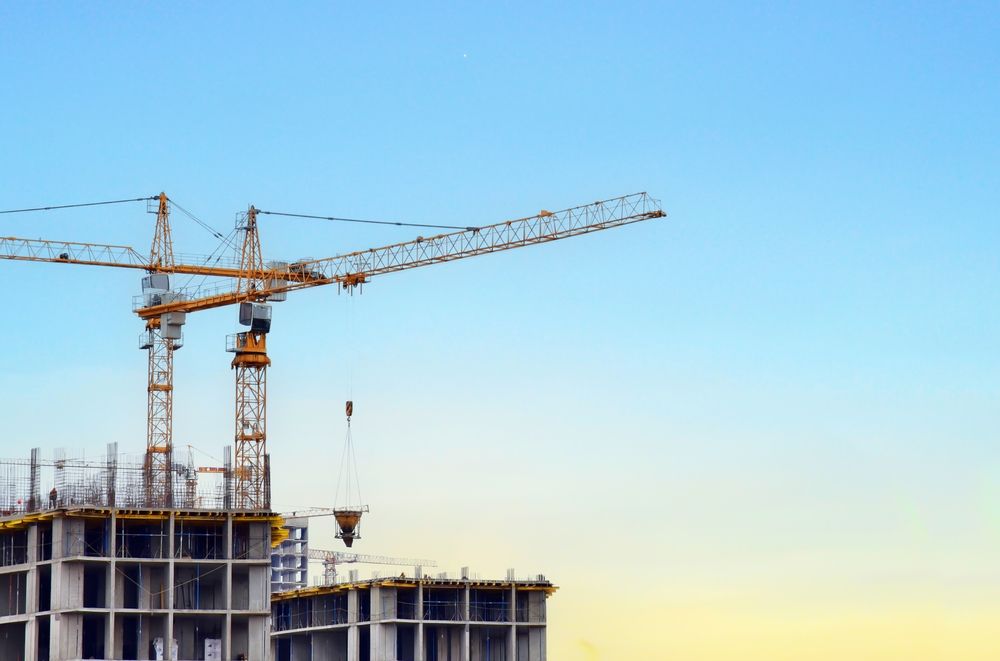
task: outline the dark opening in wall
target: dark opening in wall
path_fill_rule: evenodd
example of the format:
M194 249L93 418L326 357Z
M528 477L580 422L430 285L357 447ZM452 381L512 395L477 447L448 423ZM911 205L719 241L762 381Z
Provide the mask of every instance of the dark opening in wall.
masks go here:
M52 522L43 522L38 525L38 538L38 561L52 560Z
M121 520L119 524L116 540L116 553L119 558L167 558L168 537L166 520L152 523L137 521Z
M110 520L106 519L99 519L95 520L89 519L85 521L84 530L84 555L94 557L104 557L108 556Z
M16 623L0 625L0 659L6 660L11 658L11 661L24 658L25 627L25 623Z
M122 587L122 602L121 607L133 609L139 608L140 578L140 566L127 566L117 565L117 571L121 576L120 584Z
M107 593L106 586L107 571L105 566L101 565L86 565L84 569L83 592L83 606L86 608L102 608L106 607L106 597Z
M0 575L0 616L18 615L26 612L27 572L18 572Z
M270 535L270 527L268 523L254 522L234 522L232 529L232 558L237 559L267 559L271 556Z
M317 627L338 624L345 624L348 620L348 614L347 595L342 593L340 594L326 595L318 597L312 598L311 626Z
M38 611L47 611L51 609L51 565L39 565L37 573L38 579Z
M416 615L417 611L417 601L418 597L416 589L402 587L397 589L397 594L396 617L399 619L412 620L417 619Z
M215 640L221 640L225 621L223 616L204 616L174 615L174 635L178 644L178 658L187 660L200 661L205 658L206 641L210 639Z
M225 539L225 527L223 523L217 522L195 522L179 520L175 524L175 557L179 558L202 559L222 559L226 558Z
M369 621L371 618L371 595L370 590L358 590L358 621Z
M118 615L115 623L120 622L122 637L122 658L127 659L138 659L140 632L140 617L136 615Z
M225 589L226 565L222 564L215 565L204 563L199 563L192 565L176 565L174 571L174 609L214 610L225 609L227 593Z
M423 616L425 620L434 620L457 621L464 620L462 610L463 590L447 588L429 588L425 591L423 605L424 611Z
M50 639L50 620L49 616L36 617L36 648L38 661L49 661L50 657L49 651Z
M464 633L464 625L424 625L424 661L455 661L461 658L461 650Z
M506 661L509 630L505 627L494 627L485 626L471 628L470 645L472 658L480 659L482 661Z
M398 661L415 661L415 651L416 625L405 625L401 624L396 626L396 650L395 659Z
M509 605L510 593L506 590L484 589L470 589L469 597L470 620L480 622L508 622L510 618Z
M5 532L0 535L0 566L10 566L27 562L27 530L19 530L21 531Z
M108 617L104 615L86 614L82 616L82 658L87 659L104 659L105 639L105 631Z
M370 634L370 627L366 626L358 627L359 651L358 657L359 661L371 661L370 654L371 639Z
M276 639L276 661L291 661L291 640L286 637Z

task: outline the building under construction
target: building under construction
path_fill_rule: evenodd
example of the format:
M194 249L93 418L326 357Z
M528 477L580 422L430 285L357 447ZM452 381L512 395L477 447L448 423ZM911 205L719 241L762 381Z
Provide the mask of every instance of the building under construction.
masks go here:
M145 462L118 456L111 445L107 457L95 461L58 457L44 462L34 450L29 460L0 462L0 660L67 661L81 659L210 661L230 660L277 661L537 661L545 658L545 597L555 589L544 577L483 582L464 571L461 578L425 577L418 566L410 576L361 580L353 570L343 582L332 572L324 585L303 588L307 521L299 519L286 526L282 516L268 511L233 508L230 469L220 474L218 485L200 486L180 470L171 485L178 501L170 508L150 506ZM274 588L295 587L271 594L275 558L292 557L297 569L293 580L274 583Z
M0 462L3 491L0 495L0 659L54 661L85 659L175 659L179 660L270 659L270 610L269 581L272 545L285 537L281 517L267 511L227 508L227 478L206 494L188 488L182 475L175 481L179 496L173 508L150 507L143 477L145 463L115 456L92 462L63 458L42 462L34 451L31 460Z
M480 580L463 570L461 577L411 575L360 580L353 571L346 582L278 593L272 597L272 647L275 661L544 661L546 657L546 597L556 590L543 575L517 580L511 570L504 580Z
M4 211L10 213L146 201L157 220L148 257L130 246L59 241L0 236L0 260L140 270L142 293L135 298L132 310L144 325L139 342L148 363L146 453L140 458L120 457L113 446L102 460L32 458L0 462L0 660L150 659L270 661L272 648L281 660L312 660L534 661L545 656L544 599L554 588L544 580L480 582L442 577L362 581L305 588L308 539L295 539L273 560L270 550L291 532L271 510L270 469L267 441L267 336L271 332L272 306L294 291L329 285L351 291L381 275L559 240L664 217L657 201L640 193L483 226L387 223L453 231L319 259L264 261L257 214L299 217L303 214L250 209L237 220L242 241L232 241L161 194L152 197ZM200 467L176 462L173 434L174 353L183 346L183 329L189 314L226 306L236 307L245 330L226 338L236 385L233 448L221 466ZM169 216L174 206L222 241L214 253L181 263L175 258ZM351 499L336 510L337 536L348 548L359 536L359 523L368 506ZM191 288L178 288L170 280L178 275L213 279ZM269 596L272 586L295 589L276 593L273 612ZM352 402L347 402L348 446ZM219 250L235 252L224 260Z

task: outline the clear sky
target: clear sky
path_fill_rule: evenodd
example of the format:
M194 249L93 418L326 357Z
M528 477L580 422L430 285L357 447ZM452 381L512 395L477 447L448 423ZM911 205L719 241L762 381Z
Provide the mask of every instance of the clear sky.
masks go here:
M998 247L1000 243L1000 11L996 3L706 3L345 4L340 3L75 3L0 4L0 208L136 197L162 191L224 233L247 205L286 211L450 224L480 224L644 190L661 199L670 218L535 248L383 277L352 298L317 288L276 307L270 351L269 437L277 505L328 505L344 435L342 400L353 396L362 488L373 509L357 551L429 557L486 574L545 572L561 588L550 604L549 658L721 660L996 659L1000 649L1000 516ZM0 417L5 456L63 447L98 455L110 439L137 452L144 446L145 361L135 342L142 325L128 313L140 279L134 272L4 262L0 348ZM193 315L176 362L175 439L216 455L232 438L233 378L222 338L237 328L234 310ZM130 244L147 251L154 218L138 204L0 218L0 234ZM416 232L265 217L260 228L267 257L319 257L411 238ZM175 212L176 250L209 254L218 242Z

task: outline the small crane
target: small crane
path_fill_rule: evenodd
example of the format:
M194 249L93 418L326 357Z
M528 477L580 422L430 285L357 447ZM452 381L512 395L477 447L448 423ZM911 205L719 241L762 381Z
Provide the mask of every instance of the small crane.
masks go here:
M309 549L308 553L310 561L318 561L323 563L325 584L335 583L337 574L336 569L337 564L350 564L354 563L419 567L437 567L436 561L425 559L402 558L379 555L371 555L319 549Z

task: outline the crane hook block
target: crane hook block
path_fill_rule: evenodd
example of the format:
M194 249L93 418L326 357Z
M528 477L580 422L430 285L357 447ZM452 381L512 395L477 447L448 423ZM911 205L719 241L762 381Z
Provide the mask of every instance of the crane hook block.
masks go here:
M346 403L345 410L346 408L346 413L348 420L353 414L353 401L349 399Z

